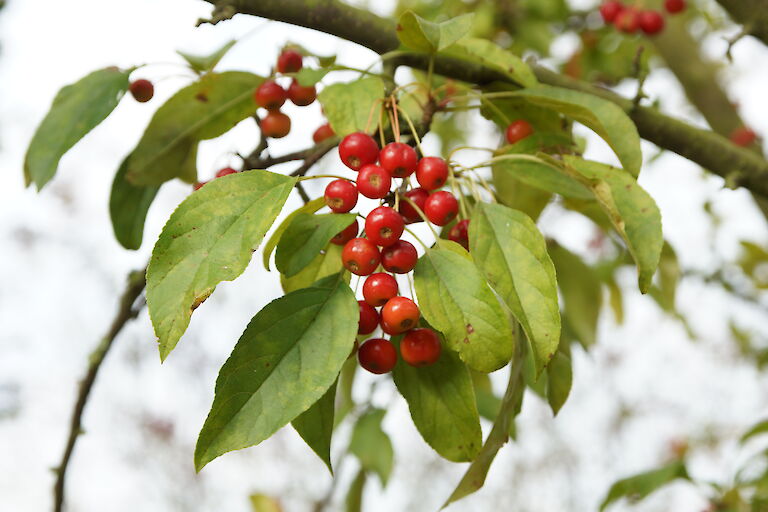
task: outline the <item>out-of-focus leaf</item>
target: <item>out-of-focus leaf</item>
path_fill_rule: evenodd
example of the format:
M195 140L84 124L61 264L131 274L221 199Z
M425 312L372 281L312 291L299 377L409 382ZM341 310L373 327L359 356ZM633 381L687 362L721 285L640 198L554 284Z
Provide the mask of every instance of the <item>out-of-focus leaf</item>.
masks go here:
M394 463L394 451L389 436L382 430L381 423L387 411L379 409L372 409L360 417L354 427L349 447L349 452L355 455L360 462L363 469L377 473L383 487L387 484Z
M192 55L188 53L177 50L177 53L184 58L193 70L198 73L202 73L210 71L215 67L229 50L236 44L237 40L231 40L209 55L203 56Z
M609 490L607 495L601 504L600 511L605 510L609 505L622 498L625 497L634 502L640 501L655 491L677 479L689 480L685 464L682 460L675 460L674 462L657 469L642 473L620 480L613 484Z
M125 175L127 171L129 154L120 166L113 181L109 203L110 215L115 236L119 243L127 249L136 250L141 246L145 221L149 209L160 187L152 185L146 186L136 186L126 180Z

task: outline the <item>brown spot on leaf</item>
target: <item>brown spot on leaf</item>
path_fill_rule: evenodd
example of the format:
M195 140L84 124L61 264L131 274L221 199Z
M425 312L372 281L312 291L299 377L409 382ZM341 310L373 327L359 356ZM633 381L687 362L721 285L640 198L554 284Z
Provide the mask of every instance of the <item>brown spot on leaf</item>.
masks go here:
M205 93L201 92L195 95L195 99L201 102L206 103L208 102L208 97Z
M474 327L470 324L468 324L467 323L466 328L467 333L471 335L471 334L475 332L475 331Z
M396 29L396 31L402 31L403 29L403 27L399 24L397 24Z
M470 342L468 337L465 337L463 340L464 343L469 344Z

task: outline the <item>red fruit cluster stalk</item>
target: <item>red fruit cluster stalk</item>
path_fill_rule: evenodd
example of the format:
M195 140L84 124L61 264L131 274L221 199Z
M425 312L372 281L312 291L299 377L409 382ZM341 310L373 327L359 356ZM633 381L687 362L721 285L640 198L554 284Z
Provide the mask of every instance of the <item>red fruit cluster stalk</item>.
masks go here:
M644 9L635 5L626 5L616 0L607 0L600 6L599 11L605 23L611 24L620 31L629 34L641 31L648 35L654 35L659 33L664 29L665 23L664 15L660 11L649 9ZM685 0L665 0L665 10L670 14L675 14L683 11L686 7Z

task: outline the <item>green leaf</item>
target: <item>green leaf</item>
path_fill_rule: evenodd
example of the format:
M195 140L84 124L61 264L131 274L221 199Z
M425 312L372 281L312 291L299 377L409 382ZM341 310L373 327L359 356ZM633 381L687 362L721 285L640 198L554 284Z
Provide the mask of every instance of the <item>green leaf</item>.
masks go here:
M501 399L494 394L489 375L481 372L470 370L470 372L473 383L478 411L480 416L491 421L495 421L501 406Z
M295 217L302 213L314 213L322 208L325 204L324 197L319 197L308 202L299 208L290 213L273 232L270 237L264 245L263 252L263 265L266 270L270 270L269 262L272 253L276 247L282 235L291 223Z
M350 82L333 84L326 87L319 93L318 98L328 121L336 134L341 137L357 131L374 131L378 126L378 119L376 102L384 96L384 83L379 77L366 77ZM368 125L369 118L372 122Z
M524 183L514 178L511 173L499 171L497 167L493 165L492 169L493 183L498 199L502 204L523 212L533 219L537 219L552 198L552 194Z
M127 175L128 180L138 185L157 185L177 177L193 181L194 177L189 156L190 150L197 142L214 138L224 134L240 122L254 114L257 108L253 96L254 91L263 80L260 76L245 72L229 71L231 72L205 74L197 81L179 91L157 110L132 155Z
M282 235L278 243L275 255L275 264L279 271L287 277L294 276L314 260L328 244L332 238L355 221L356 214L323 214L319 215L302 212L295 217Z
M130 70L121 70L115 67L108 67L91 73L73 84L63 87L56 95L50 109L34 134L27 151L24 164L25 184L35 183L39 191L55 175L61 157L90 131L104 120L114 109L128 88Z
M497 370L507 364L512 357L514 341L507 315L471 258L457 243L440 240L435 248L428 249L423 257L418 260L414 274L416 291L421 312L428 322L445 335L447 345L453 350L458 352L461 358L470 368L487 373Z
M530 67L519 57L486 39L466 37L458 41L442 54L465 60L491 68L508 77L522 87L538 87L538 81Z
M184 58L193 70L198 73L202 73L212 71L213 69L230 49L236 44L237 40L231 40L223 45L217 50L210 54L205 56L201 56L193 55L177 50L177 53Z
M564 155L565 170L591 188L598 203L611 221L616 230L626 242L639 270L639 287L642 293L646 293L651 284L652 278L657 268L664 243L659 209L651 196L639 186L633 177L619 169L596 162L589 161L576 157Z
M677 286L682 274L680 266L675 252L669 243L664 242L658 266L658 285L653 286L650 291L652 295L663 309L668 312L676 312L676 292Z
M395 384L407 403L415 425L426 442L441 456L453 462L467 462L473 460L482 445L482 435L472 381L467 366L459 359L458 355L444 347L437 363L422 367L413 367L402 361L394 367L392 374ZM398 336L392 340L398 349L403 336Z
M366 472L361 468L356 475L349 487L345 501L345 512L362 512L363 492L367 477Z
M195 452L195 464L198 471L209 462L226 452L255 445L268 438L280 428L297 417L323 396L335 381L352 348L357 331L358 307L353 291L340 279L332 277L313 287L290 293L272 302L254 316L229 357L221 369L217 380L213 405L199 436Z
M593 199L593 195L589 188L561 171L559 167L533 155L521 155L514 145L506 148L497 156L505 155L508 159L502 159L493 163L492 168L495 177L505 172L517 180L531 186L566 197L581 199Z
M165 359L175 346L188 325L193 311L212 293L219 282L233 280L241 274L249 263L252 253L258 246L288 197L296 179L264 171L248 171L216 179L192 194L180 204L164 227L154 248L147 272L147 304L159 345L161 359Z
M572 369L571 358L562 351L558 350L547 369L547 399L554 415L557 415L569 396L572 385Z
M377 474L383 486L387 484L393 466L394 452L389 436L382 430L381 423L387 411L380 409L371 409L360 417L354 427L348 451L357 457L363 469Z
M282 508L277 500L269 496L262 494L254 494L249 497L251 505L252 512L282 512Z
M680 460L676 461L657 469L632 476L618 481L612 485L607 495L600 506L600 511L605 510L609 505L623 497L627 498L634 502L640 501L655 491L667 484L677 479L690 480L684 462Z
M334 425L335 404L337 382L336 380L321 398L308 409L293 420L292 425L306 443L321 459L325 463L332 475L333 473L330 456L331 442Z
M768 433L768 420L765 420L758 423L752 427L740 438L740 442L744 443L748 440L756 436Z
M295 77L299 84L304 87L314 86L319 82L330 72L334 70L334 68L327 68L315 69L306 67L302 67L302 69L295 73Z
M635 177L639 174L642 163L642 154L640 148L640 139L635 125L623 110L613 103L593 95L571 90L542 85L537 87L519 90L515 94L535 104L551 108L590 128L608 143L618 157L625 169Z
M286 293L310 286L317 281L330 275L341 272L344 269L341 256L342 251L342 247L333 244L329 244L322 253L317 255L308 265L299 272L291 277L287 277L281 274L280 278L283 291ZM345 273L343 277L348 284L351 277L349 273Z
M555 354L560 338L560 319L554 266L547 252L546 242L533 221L523 213L498 204L479 203L474 212L469 228L470 250L491 286L505 302L522 326L532 346L537 376Z
M143 237L143 231L147 213L160 187L156 186L137 186L132 184L124 178L128 167L129 156L124 159L117 172L112 184L109 207L113 229L116 239L125 249L137 250L141 245Z
M413 50L428 53L434 53L450 46L470 32L472 25L474 14L465 14L438 24L428 21L408 9L399 17L397 28L397 36L403 45Z
M356 356L347 360L343 366L339 376L339 381L337 397L337 405L334 420L334 426L338 426L355 407L355 403L352 394L356 373L359 366ZM345 274L349 277L349 272Z

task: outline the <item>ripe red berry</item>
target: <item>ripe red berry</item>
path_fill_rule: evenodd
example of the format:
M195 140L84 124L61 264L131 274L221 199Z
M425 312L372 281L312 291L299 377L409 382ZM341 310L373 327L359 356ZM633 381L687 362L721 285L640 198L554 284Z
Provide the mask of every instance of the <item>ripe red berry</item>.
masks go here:
M641 30L648 35L654 35L662 31L665 24L663 16L659 12L652 10L644 10L638 16L638 22Z
M439 359L441 352L441 345L439 337L433 330L426 328L416 328L408 332L404 337L400 343L400 353L403 360L410 365L415 366L424 366L433 364Z
M391 208L386 206L380 206L371 211L368 215L365 222L365 232L369 240L379 246L385 247L393 244L399 240L404 230L404 221L401 215Z
M408 201L400 201L399 210L405 221L408 224L422 221L421 217L415 208ZM426 201L429 196L429 192L423 188L418 187L405 193L404 196L414 203L423 212Z
M364 335L372 333L378 325L380 320L379 315L375 308L364 301L360 300L358 301L359 309L359 321L358 334L362 334Z
M398 240L396 243L382 249L381 258L381 263L385 270L398 274L405 274L411 271L415 266L418 258L418 254L414 246L410 242L403 240Z
M394 142L385 146L381 151L379 155L379 159L380 165L390 173L392 177L396 177L403 178L409 176L415 172L418 164L418 157L416 151L410 146L404 143Z
M612 0L608 0L601 5L599 9L601 15L605 23L612 23L616 18L621 11L625 8L623 4L619 1Z
M262 133L265 137L276 138L281 138L286 136L290 132L291 126L291 122L290 117L276 109L275 111L269 111L265 117L261 119L260 126Z
M738 146L743 147L747 147L753 144L757 138L756 133L751 129L747 127L743 126L736 129L731 133L730 138L731 142Z
M129 91L136 101L143 103L149 101L153 97L154 91L154 86L149 80L143 79L139 79L130 83L128 89Z
M215 175L216 178L218 178L232 174L234 174L238 172L234 169L230 167L226 167L218 171Z
M415 327L418 323L420 314L419 309L415 302L406 297L398 296L400 297L394 297L386 302L381 311L381 317L382 325L386 323L388 334L399 334Z
M389 173L381 167L374 164L367 164L360 169L357 181L357 186L360 193L366 197L373 199L378 199L383 198L389 193L392 179Z
M533 133L533 128L526 120L516 120L508 126L505 133L506 139L509 144L513 144L529 136Z
M291 49L286 49L278 56L277 67L278 72L285 73L297 72L303 67L303 56L295 50Z
M354 238L345 245L342 251L342 261L344 266L351 272L357 275L364 276L369 275L375 271L380 262L381 255L376 245L366 238Z
M460 221L449 230L448 239L457 243L463 246L467 250L469 250L468 227L469 223L469 219L465 219Z
M358 361L363 368L374 374L383 374L392 370L397 362L397 353L393 345L388 341L382 338L371 338L362 344L358 351Z
M201 182L196 182L193 186L193 190L196 191L203 187L207 182L208 181L205 181Z
M638 12L634 7L629 7L620 12L617 16L614 22L617 29L625 33L635 33L639 28L639 17Z
M685 0L665 0L665 9L671 14L675 14L685 10L686 6Z
M424 213L431 223L440 226L446 225L452 221L458 213L459 207L458 202L451 192L443 191L438 191L431 194L426 200L424 208Z
M356 237L359 231L359 224L356 218L349 226L336 235L331 239L331 243L342 246L352 239Z
M423 188L427 190L433 190L441 188L447 181L449 172L448 167L444 159L437 157L424 157L418 163L416 174L416 179Z
M369 164L375 164L379 155L379 149L375 140L367 134L359 132L346 135L339 145L339 154L343 163L350 168L357 171L363 166Z
M316 129L313 135L313 141L317 144L335 135L335 133L329 123L325 123Z
M370 305L375 307L382 306L390 299L398 295L398 284L395 278L389 274L380 272L369 275L366 279L363 285L363 294L365 301Z
M259 106L269 110L277 110L285 103L287 96L287 91L273 80L266 80L257 88L254 94L254 99Z
M293 80L287 92L288 97L296 106L307 106L314 102L317 96L316 90L315 86L302 86L295 80Z
M358 191L356 186L352 182L341 179L337 179L328 184L325 190L324 196L326 205L335 213L345 213L351 211L357 203L358 197Z

